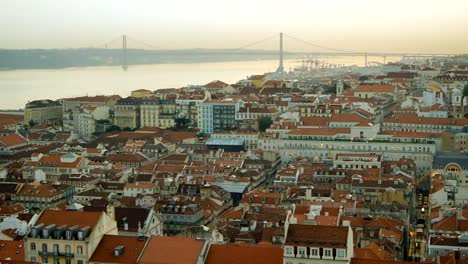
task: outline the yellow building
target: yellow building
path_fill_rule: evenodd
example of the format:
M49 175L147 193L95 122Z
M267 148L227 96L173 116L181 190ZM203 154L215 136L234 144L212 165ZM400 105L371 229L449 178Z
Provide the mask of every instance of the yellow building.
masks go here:
M33 262L50 263L81 264L88 263L90 258L97 247L100 241L105 234L117 235L118 231L114 215L113 207L108 207L107 212L58 211L50 210L45 210L40 216L35 225L24 239L25 243L25 260Z
M249 77L249 79L256 88L262 88L264 80L266 76L267 75L253 75Z
M24 124L27 125L33 124L36 125L47 125L62 124L63 112L62 104L59 102L47 99L43 100L39 100L28 102L25 107L24 114Z
M164 129L175 126L175 120L177 117L176 105L175 100L162 100L157 98L151 99L143 100L140 108L140 121L141 127L156 127Z

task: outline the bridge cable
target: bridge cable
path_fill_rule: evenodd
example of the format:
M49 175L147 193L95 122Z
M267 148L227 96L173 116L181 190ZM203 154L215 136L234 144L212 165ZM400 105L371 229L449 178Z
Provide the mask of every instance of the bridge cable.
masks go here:
M247 44L237 48L230 49L228 50L234 51L243 50L252 46L254 46L263 42L265 42L269 40L278 36L279 35L275 33L274 35L271 35L267 37L257 41L253 42Z
M323 49L337 52L350 53L358 53L358 52L346 50L337 49L324 46L318 45L302 39L284 33L284 36L288 37L292 39L309 45L314 47Z
M149 42L138 40L134 38L130 37L127 34L127 39L137 43L139 43L147 47L157 50L161 50L161 47L156 46L149 43Z

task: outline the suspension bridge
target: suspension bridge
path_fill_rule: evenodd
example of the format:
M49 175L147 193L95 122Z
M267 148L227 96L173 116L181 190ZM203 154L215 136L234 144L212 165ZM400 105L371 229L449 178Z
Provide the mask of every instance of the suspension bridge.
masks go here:
M460 55L458 54L415 53L395 52L370 52L356 51L341 49L319 45L303 39L284 33L279 33L246 44L242 46L233 48L219 49L217 54L227 54L240 53L248 51L253 55L255 51L260 52L264 52L277 53L279 61L277 72L284 72L284 64L283 66L285 50L284 40L293 41L300 43L313 50L291 52L297 55L314 56L340 57L347 56L362 56L366 67L370 64L377 65L382 63L372 61L368 61L368 57L382 57L384 65L387 57L420 58L445 57ZM107 49L114 49L114 45L118 43L121 54L121 65L123 70L127 70L129 65L128 60L128 49L136 49L141 46L146 51L155 51L172 50L169 48L162 48L146 41L138 40L127 35L123 35L106 42L96 45L87 46L86 48ZM269 42L279 37L278 51L251 49L254 47L266 42ZM129 40L133 45L128 46Z

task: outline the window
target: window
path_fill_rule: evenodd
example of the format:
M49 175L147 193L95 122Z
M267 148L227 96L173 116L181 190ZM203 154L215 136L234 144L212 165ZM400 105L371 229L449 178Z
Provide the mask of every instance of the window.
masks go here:
M306 255L305 248L301 247L299 247L298 250L298 255L301 257L307 257Z
M285 248L286 250L286 255L293 255L293 248L291 247L287 247Z
M71 264L71 259L66 259L65 262L65 264Z
M67 253L71 253L71 246L70 245L66 245L65 248L65 252Z
M82 246L77 246L77 254L81 254L79 255L83 254L83 250Z
M342 258L343 256L344 258L345 254L344 250L338 250L337 252L337 256Z
M83 264L83 261L82 260L78 260L77 263L78 264Z
M53 252L59 252L59 245L58 244L54 244L53 247Z
M54 264L60 264L60 260L57 258L55 259L54 260Z
M47 257L43 257L42 259L42 263L47 264L48 262L48 258Z
M327 249L325 251L324 249L324 254L326 257L330 257L331 255L331 250Z
M47 244L43 243L45 244L42 244L42 250L43 252L47 252L48 251Z
M36 260L37 262L36 257L31 257L31 262L36 262Z
M314 256L318 256L318 249L311 249L311 255Z
M31 251L35 251L36 249L36 244L35 243L31 243L30 246Z

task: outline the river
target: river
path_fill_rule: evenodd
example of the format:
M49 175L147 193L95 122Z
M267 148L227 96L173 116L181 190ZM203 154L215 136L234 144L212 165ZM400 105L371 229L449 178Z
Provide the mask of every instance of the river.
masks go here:
M0 109L16 109L23 108L28 101L43 99L57 99L67 97L119 94L124 97L129 95L131 90L142 89L156 90L163 88L179 88L189 85L206 84L213 80L219 80L229 83L234 83L253 74L260 74L276 70L279 61L273 60L227 62L209 63L162 64L144 65L131 65L127 71L123 71L120 67L94 67L36 70L20 70L0 71ZM364 57L334 57L325 59L327 63L362 66L364 62ZM289 69L301 64L300 60L285 60L285 69ZM382 58L374 58L368 57L369 61L382 61ZM387 62L397 60L400 58L387 58Z

